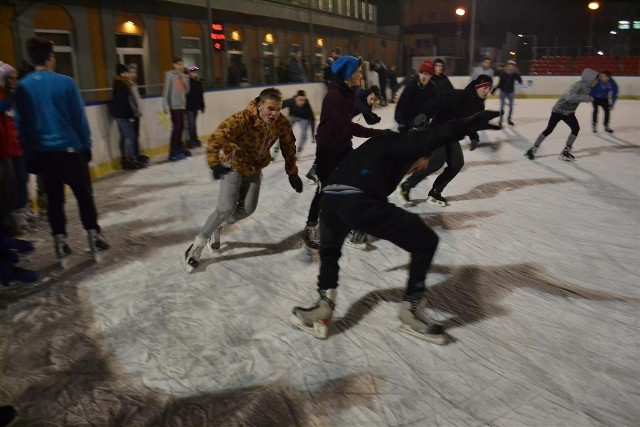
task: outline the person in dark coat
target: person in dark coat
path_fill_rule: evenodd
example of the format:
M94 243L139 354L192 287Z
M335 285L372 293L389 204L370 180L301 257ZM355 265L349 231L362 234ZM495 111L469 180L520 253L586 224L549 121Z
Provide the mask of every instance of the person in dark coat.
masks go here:
M371 125L379 123L381 121L381 117L376 114L372 111L374 105L381 101L381 92L379 87L375 85L371 85L367 90L363 89L357 89L356 94L356 102L353 116L356 116L361 113L367 124Z
M368 140L345 156L340 164L323 183L323 195L320 219L320 231L322 238L320 249L320 265L317 286L319 298L312 307L294 307L290 320L292 325L320 339L327 339L336 303L339 280L339 263L343 244L350 230L356 229L391 242L410 253L409 274L403 299L398 315L401 332L435 344L446 344L449 340L442 324L434 320L427 312L429 293L425 285L427 272L431 265L439 240L437 234L428 226L420 215L409 212L388 202L387 198L407 172L424 166L439 148L455 143L466 134L486 129L499 129L496 125L489 124L489 120L499 115L498 111L483 111L472 116L421 130L399 133L389 131Z
M142 168L145 166L137 160L135 146L136 137L134 123L138 110L137 102L132 91L132 83L129 78L129 70L124 64L117 64L116 69L116 74L114 77L112 90L111 113L115 120L123 143L121 147L125 150L121 153L122 159L122 169L133 170Z
M427 101L435 96L437 92L437 87L431 80L434 72L433 68L433 64L430 60L426 60L420 65L418 76L412 79L408 82L399 99L395 110L394 117L398 125L398 129L401 131L410 129L415 126L414 120L421 112Z
M492 80L489 76L481 75L463 90L454 90L442 93L428 102L425 107L422 126L442 124L450 120L470 116L484 109L484 102L491 89ZM436 206L443 207L447 204L446 199L441 194L450 181L454 179L464 165L464 158L459 141L456 140L434 151L427 168L415 172L397 188L397 195L399 199L405 206L411 205L410 190L429 175L439 170L446 162L447 166L435 181L426 201ZM477 139L477 132L468 132L472 140Z
M441 93L449 91L454 89L454 88L448 77L445 74L445 64L443 60L438 58L433 61L434 73L431 79L434 84L435 84L437 89L437 93Z
M330 84L323 100L321 114L316 136L316 174L320 184L310 207L305 230L305 243L310 248L315 249L319 247L320 240L317 227L320 207L320 188L329 175L346 155L353 150L352 140L353 136L368 138L383 132L382 130L367 128L352 121L355 103L355 88L359 87L362 77L362 59L350 56L342 56L332 64L333 79Z
M193 66L187 69L190 80L190 90L186 96L187 127L189 136L189 148L201 147L202 145L198 138L197 127L197 118L198 112L204 113L205 109L205 105L203 93L203 84L198 75L199 67Z

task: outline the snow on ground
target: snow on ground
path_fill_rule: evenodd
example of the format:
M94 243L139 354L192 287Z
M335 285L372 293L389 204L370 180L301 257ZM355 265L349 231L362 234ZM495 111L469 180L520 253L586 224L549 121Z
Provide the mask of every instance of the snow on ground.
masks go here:
M577 162L569 164L557 159L570 130L562 122L544 142L534 162L522 156L547 123L554 100L516 100L514 127L481 134L481 146L471 153L464 141L465 168L443 193L451 205L440 209L425 202L433 176L414 189L411 196L424 201L413 208L439 235L440 243L428 281L434 309L447 323L455 342L443 348L397 333L396 315L407 275L408 254L385 241L374 241L365 252L345 246L336 316L329 339L323 342L292 328L287 319L293 306L314 302L318 264L305 251L300 238L315 187L307 185L301 195L290 188L281 158L265 169L259 205L253 216L224 230L220 254L204 255L200 269L188 275L181 266L182 255L215 205L218 190L205 163L202 148L188 161L156 164L141 171L121 173L94 184L103 229L115 246L103 264L94 267L84 252L85 241L78 224L75 201L67 203L75 252L69 272L53 272L49 284L4 293L2 321L3 375L0 397L18 406L26 420L71 425L86 423L124 425L331 425L343 426L512 425L634 425L640 417L640 268L640 101L619 101L611 117L615 134L590 133L590 104L581 105L577 115L582 128L574 147ZM43 271L52 271L53 253L44 224L36 238L39 255L32 262ZM308 144L299 163L301 176L313 163L314 145ZM392 126L394 104L376 110L384 118L376 127ZM498 100L490 99L486 108L497 109Z

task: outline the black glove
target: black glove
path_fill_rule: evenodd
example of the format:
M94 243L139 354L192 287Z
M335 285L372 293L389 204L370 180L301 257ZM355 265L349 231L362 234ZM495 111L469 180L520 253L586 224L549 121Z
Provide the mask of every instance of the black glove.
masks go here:
M458 120L456 128L462 131L464 135L483 130L499 130L502 128L498 125L492 124L488 122L501 114L497 111L485 110L466 118Z
M213 178L214 180L218 180L222 178L222 176L226 175L231 169L221 164L218 164L211 168L212 170Z
M417 127L423 127L427 124L428 120L426 114L418 114L414 119L414 126Z
M79 152L81 153L80 154L84 160L88 163L90 163L92 159L92 154L91 150L83 150Z
M289 175L289 182L291 186L296 192L301 193L303 190L303 184L301 178L296 174L294 175Z

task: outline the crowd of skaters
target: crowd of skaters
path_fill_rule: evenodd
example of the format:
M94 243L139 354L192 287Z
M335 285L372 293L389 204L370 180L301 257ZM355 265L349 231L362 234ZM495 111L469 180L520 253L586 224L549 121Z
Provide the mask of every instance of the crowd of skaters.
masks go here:
M394 101L399 90L395 71L376 60L371 68L378 73L380 86L363 87L363 59L351 56L331 56L326 90L318 125L304 90L285 100L277 88L264 89L241 110L221 123L207 143L207 160L213 179L219 183L218 203L183 257L188 272L198 268L203 248L218 250L224 227L249 217L257 207L263 168L273 162L276 141L285 160L284 169L292 188L299 193L304 189L295 163L310 134L316 145L313 179L318 183L303 234L308 249L320 251L319 299L313 307L295 307L290 322L319 338L326 338L336 300L341 247L345 241L357 247L366 246L366 235L389 240L409 252L412 259L405 298L399 314L404 332L438 344L446 342L444 329L425 312L425 278L437 246L437 236L422 220L386 200L395 191L404 206L410 205L409 190L446 163L447 167L434 183L428 199L434 206L448 205L441 192L462 168L464 161L460 141L468 135L472 150L478 146L478 130L500 129L508 106L506 122L513 126L514 84L521 81L516 64L510 61L494 75L490 59L483 60L464 89L455 89L446 75L444 60L424 61L415 76L405 81L394 111L398 129L386 130L369 127L381 120L372 107ZM91 249L96 255L110 248L100 229L87 166L91 159L91 139L83 103L76 83L68 77L56 73L52 42L34 38L26 43L34 69L17 84L17 72L9 64L0 64L0 109L4 135L0 161L2 182L1 277L3 283L37 281L36 274L18 267L20 253L33 250L33 244L16 238L10 227L10 217L27 206L26 193L27 172L39 175L48 200L47 212L56 255L60 261L69 255L64 212L64 184L72 187ZM203 90L197 67L185 67L183 59L174 57L172 70L166 72L162 107L171 117L172 126L169 160L176 161L190 156L189 148L199 145L195 123L198 112L204 113ZM605 111L605 131L612 132L608 125L611 109L617 97L617 86L608 71L584 70L581 80L568 89L555 105L548 126L526 155L533 160L536 149L559 121L565 121L572 129L561 159L573 160L569 152L578 132L574 112L580 102L593 102L595 130L598 107ZM114 77L111 111L121 136L122 168L139 170L149 161L140 152L138 136L141 113L135 65L118 64ZM483 111L486 97L500 89L500 112ZM353 148L352 136L368 138L359 148ZM186 147L182 140L185 127L190 131ZM361 113L367 127L352 120ZM43 109L42 99L55 107ZM283 107L289 110L288 118L281 114ZM387 99L387 80L392 97ZM499 116L498 125L488 122ZM58 100L64 92L65 105ZM293 129L298 128L298 145Z

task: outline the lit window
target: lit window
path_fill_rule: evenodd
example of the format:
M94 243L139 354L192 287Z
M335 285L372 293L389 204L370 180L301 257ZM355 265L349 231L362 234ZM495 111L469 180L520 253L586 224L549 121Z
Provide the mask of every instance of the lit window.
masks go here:
M626 30L630 29L630 22L628 21L618 21L618 28L621 29Z
M633 29L635 30L640 29L640 21L633 21Z

